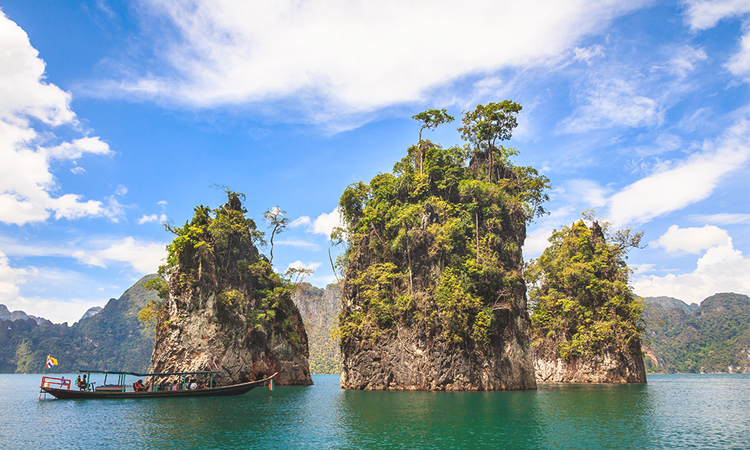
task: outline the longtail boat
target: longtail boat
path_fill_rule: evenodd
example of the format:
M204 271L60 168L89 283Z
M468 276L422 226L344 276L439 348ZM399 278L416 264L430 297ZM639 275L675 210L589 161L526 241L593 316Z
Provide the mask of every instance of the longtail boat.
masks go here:
M242 395L257 387L267 385L273 385L272 379L277 373L260 380L225 386L213 386L213 375L219 371L144 373L115 371L82 370L78 372L85 375L88 381L77 389L71 389L71 379L43 376L40 388L40 399L42 394L49 394L59 399L132 399L186 397L228 396ZM125 380L127 376L147 378L151 377L155 379L150 388L143 390L136 390L134 385L128 385ZM183 378L177 389L159 389L159 377L174 376ZM188 377L204 376L209 378L209 383L203 388L199 388L196 382L188 383ZM91 374L105 374L104 382L100 387L91 381ZM114 384L107 384L107 376L116 376L118 381Z

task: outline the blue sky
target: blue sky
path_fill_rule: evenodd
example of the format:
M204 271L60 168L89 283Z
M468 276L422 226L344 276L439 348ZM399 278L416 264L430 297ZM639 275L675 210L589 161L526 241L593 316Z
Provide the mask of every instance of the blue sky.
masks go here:
M477 104L511 99L524 105L512 143L521 153L516 162L537 167L552 180L550 214L532 224L524 250L526 260L540 255L552 230L580 218L583 210L592 209L616 226L645 230L646 249L631 251L632 285L640 296L668 295L695 303L716 292L750 293L750 1L481 1L358 1L112 0L42 1L0 0L0 303L60 322L75 322L90 306L103 305L159 265L170 237L160 222L185 223L197 203L217 207L224 198L216 183L248 195L246 207L262 228L262 212L276 205L287 211L294 224L277 238L274 263L281 272L294 263L317 269L309 281L321 287L334 280L328 259L328 234L338 220L337 201L346 185L388 171L418 137L418 125L409 117L425 109L446 107L456 117ZM454 123L427 134L445 146L461 143Z

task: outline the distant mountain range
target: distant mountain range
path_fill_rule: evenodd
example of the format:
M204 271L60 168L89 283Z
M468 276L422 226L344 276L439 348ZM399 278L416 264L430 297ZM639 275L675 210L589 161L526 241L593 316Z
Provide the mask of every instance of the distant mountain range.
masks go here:
M750 296L731 293L719 293L705 299L700 305L694 304L688 305L680 300L668 297L648 297L644 299L644 317L647 329L644 345L646 367L648 372L686 373L717 372L750 372Z
M48 320L40 317L29 315L22 311L16 311L10 312L6 306L0 303L0 320L14 321L19 320L26 320L31 319L37 322L38 326L45 322L49 322Z
M118 299L110 299L104 308L90 308L75 325L54 324L43 318L28 315L21 311L10 311L0 304L0 373L73 373L82 368L139 371L148 370L154 340L153 329L147 330L137 319L138 311L151 299L156 297L155 291L144 290L143 284L156 275L148 275L140 280ZM707 298L700 305L687 303L671 297L644 297L646 328L644 350L647 370L651 373L750 372L750 297L741 294L721 293ZM323 289L302 283L294 298L305 323L309 341L311 372L317 374L340 373L340 357L338 343L332 339L331 332L337 325L341 292L338 285L332 284ZM59 365L48 370L44 367L48 353L58 359Z
M76 373L79 369L141 371L148 369L154 340L154 331L145 329L137 319L138 312L151 299L156 298L156 292L143 289L143 284L156 275L148 275L140 280L118 299L110 299L105 308L92 308L74 325L54 324L47 320L29 316L19 311L4 314L8 308L0 307L0 318L8 317L0 323L0 373ZM59 365L49 369L45 368L47 354L58 360Z
M294 297L294 301L297 305L303 318L308 336L310 355L309 361L311 373L316 374L340 374L340 352L338 343L332 339L331 332L338 324L337 318L340 308L341 289L335 284L331 284L322 289L313 286L308 283L301 283Z

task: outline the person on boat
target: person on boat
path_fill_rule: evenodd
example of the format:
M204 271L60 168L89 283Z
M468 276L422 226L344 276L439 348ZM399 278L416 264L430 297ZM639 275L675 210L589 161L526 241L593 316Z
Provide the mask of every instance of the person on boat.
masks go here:
M170 389L172 391L176 391L180 388L179 387L177 382L173 382Z
M142 380L140 379L133 384L134 391L138 392L142 392L147 391L147 389Z
M76 380L75 383L76 387L80 387L81 381L81 376L79 375Z
M201 383L199 387L199 389L207 389L208 387L208 385L206 381L205 381L201 382Z
M191 381L188 388L190 390L196 390L198 387L197 383L195 381L191 380Z
M87 388L87 375L83 375L83 377L78 383L79 390L86 390Z

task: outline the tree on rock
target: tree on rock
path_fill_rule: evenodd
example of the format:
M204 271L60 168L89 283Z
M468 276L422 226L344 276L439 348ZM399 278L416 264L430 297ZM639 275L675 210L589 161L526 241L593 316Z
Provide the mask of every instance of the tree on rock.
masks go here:
M358 389L494 390L535 388L527 331L528 324L521 256L527 222L544 212L540 205L546 198L547 179L532 168L512 165L512 153L496 147L495 177L488 177L489 166L480 163L484 141L472 141L475 147L445 147L420 140L408 150L407 156L395 164L392 173L376 175L368 184L361 182L349 186L341 196L340 205L345 228L335 233L349 244L343 258L345 276L338 335L341 339L342 365L342 387ZM413 116L425 126L449 121L445 110L433 110Z
M254 220L246 217L247 210L241 205L245 195L226 189L227 203L213 209L201 205L195 208L193 218L182 227L167 226L177 236L167 247L167 263L158 270L162 277L150 285L163 297L163 302L149 304L139 315L143 321L156 321L156 340L151 362L155 372L178 372L208 370L218 367L222 370L216 379L221 385L261 379L278 371L277 384L312 384L309 369L307 336L300 313L292 299L297 284L274 272L268 257L258 251L257 246L264 243L264 233L258 230Z
M628 285L630 270L625 261L628 251L639 245L643 233L629 229L612 231L610 224L591 220L589 226L582 219L570 225L554 231L549 239L550 245L539 258L530 263L525 275L530 285L529 298L532 312L533 346L538 381L571 382L646 382L645 370L641 354L640 333L644 331L641 303Z

